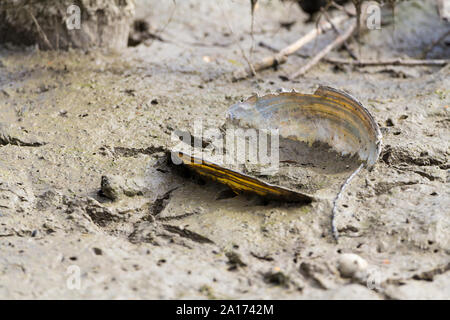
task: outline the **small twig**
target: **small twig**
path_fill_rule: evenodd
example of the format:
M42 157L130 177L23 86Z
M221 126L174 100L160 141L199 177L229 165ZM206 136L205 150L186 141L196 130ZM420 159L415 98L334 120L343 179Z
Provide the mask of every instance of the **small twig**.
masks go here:
M158 29L153 33L152 32L148 32L148 34L153 40L157 40L162 42L166 42L166 41L166 40L161 37L161 35L172 21L176 11L177 7L176 1L174 0L173 1L174 6L173 8L168 19L162 27ZM152 40L148 46L150 46L153 42ZM171 42L169 41L167 41L167 42Z
M324 57L322 60L325 62L333 64L340 65L367 66L387 66L391 65L408 66L443 66L450 63L450 59L429 59L425 60L409 59L404 59L398 58L383 60L355 60L336 58L330 58ZM268 44L263 42L259 42L259 46L267 49L273 52L278 52L278 49ZM302 54L296 51L295 55L305 59L312 57L310 55Z
M360 171L363 167L365 163L361 163L359 167L351 174L341 186L340 189L333 202L332 214L331 221L331 227L333 236L336 241L337 242L339 238L339 233L335 224L336 213L337 203L345 189L351 181Z
M259 46L268 50L272 52L276 53L280 51L280 49L276 48L273 46L269 44L262 41L261 40L258 44ZM304 59L310 58L311 56L307 54L303 54L299 52L295 52L294 55L298 56Z
M291 55L308 43L324 32L332 28L332 25L328 22L326 22L318 29L315 28L299 39L295 42L286 47L274 55L265 57L253 65L255 71L259 71L273 67L286 62L288 56ZM244 79L252 75L252 70L247 69L236 71L233 76L233 80L235 81ZM338 25L349 19L347 16L342 15L334 18L332 20L335 25Z
M357 66L384 66L391 65L396 66L394 65L405 66L442 66L450 63L450 59L430 59L426 60L410 59L405 59L399 58L384 60L354 60L334 58L323 59L327 62L335 64L341 64Z
M294 79L302 75L315 65L331 51L335 48L343 44L346 39L347 39L352 35L356 28L357 24L354 20L351 25L344 33L340 35L331 43L322 50L304 66L290 76L289 78Z
M250 60L252 60L254 49L254 45L255 41L254 36L254 15L257 3L258 0L250 0L251 2L251 28L250 32L252 44L251 43L250 54Z
M28 12L34 23L37 29L38 33L42 38L44 42L48 47L48 48L52 50L54 49L47 37L45 33L40 26L34 15L32 13L28 8L25 8L27 12Z
M331 18L327 11L324 11L322 7L322 12L325 17L327 20L332 26L336 34L341 35L341 33L337 26L331 21ZM345 49L353 59L357 60L358 59L354 52L353 51L348 45L347 41L344 41L343 45Z
M220 8L224 17L229 30L234 39L235 44L237 45L242 55L242 56L247 63L248 65L249 71L252 76L256 76L256 72L257 70L245 53L244 49L243 48L240 44L238 39L235 36L234 32L225 12L221 6Z
M332 4L331 0L330 2L329 0L327 4L326 5L326 6L320 8L320 12L316 21L316 28L318 28L319 23L322 17L327 11ZM331 22L327 19L331 24L334 30L337 31L336 26ZM329 15L326 16L329 18Z

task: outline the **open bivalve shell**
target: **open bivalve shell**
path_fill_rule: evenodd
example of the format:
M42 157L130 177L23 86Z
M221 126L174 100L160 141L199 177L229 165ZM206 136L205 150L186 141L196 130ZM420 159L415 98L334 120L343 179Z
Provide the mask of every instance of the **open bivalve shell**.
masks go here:
M330 192L334 194L354 170L362 166L371 169L378 159L381 149L381 133L377 124L367 109L351 95L333 88L321 86L312 94L302 94L294 91L269 94L262 96L255 95L230 107L222 132L228 132L223 140L212 141L208 148L203 148L201 157L185 148L174 150L173 154L181 162L199 174L213 179L230 187L236 192L250 192L264 197L287 201L310 202L313 198ZM247 148L234 148L237 142L232 139L244 139L244 146L257 145L257 158L260 159L261 142L268 143L271 157L276 150L276 157L272 157L276 164L270 162L270 171L266 163L248 161L249 155L252 151ZM224 147L223 151L227 155L232 154L243 161L224 161L223 153L216 153L217 146ZM249 130L257 130L265 134L249 134ZM227 134L231 129L235 134L231 140ZM263 138L266 133L271 137ZM276 132L276 140L272 139Z

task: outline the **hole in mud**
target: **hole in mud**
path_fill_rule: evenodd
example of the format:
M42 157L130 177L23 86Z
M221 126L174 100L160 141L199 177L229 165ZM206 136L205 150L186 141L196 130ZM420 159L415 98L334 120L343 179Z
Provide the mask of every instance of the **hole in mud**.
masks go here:
M392 127L395 126L395 125L392 119L390 118L388 118L385 123L386 123L387 128L388 127Z
M220 191L217 196L216 199L216 200L220 200L234 198L238 195L231 189L229 187L228 189Z
M386 163L389 163L389 159L391 155L391 152L390 151L386 151L382 156L382 161ZM371 178L372 182L374 179L372 180Z
M149 30L150 27L148 22L144 20L135 20L133 24L133 26L134 30L140 32L144 32L148 30Z
M164 259L160 259L159 261L158 259L157 265L160 266L164 264L165 262L166 264L166 260Z

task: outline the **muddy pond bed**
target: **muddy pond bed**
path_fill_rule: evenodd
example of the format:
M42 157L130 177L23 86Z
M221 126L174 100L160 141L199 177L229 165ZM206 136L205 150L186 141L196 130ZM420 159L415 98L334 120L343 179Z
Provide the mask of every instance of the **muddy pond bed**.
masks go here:
M268 69L242 81L232 81L232 73L248 65L241 53L252 46L248 1L163 1L137 1L135 19L145 19L157 36L117 52L94 50L43 51L31 46L0 44L0 298L27 299L121 299L450 299L450 66L352 66L321 61L302 76L292 80L286 79L332 38L332 32L312 42L275 69ZM266 201L254 196L232 194L225 186L172 167L167 161L167 152L173 144L172 132L192 129L194 119L216 128L223 126L230 106L257 93L261 95L283 88L312 95L321 84L346 91L359 100L373 116L384 138L380 157L371 170L355 176L339 200L336 224L340 237L337 244L330 231L330 219L336 188L308 204ZM439 18L433 5L425 1L409 1L397 10L395 29L390 25L363 34L359 46L356 41L348 42L351 49L366 59L419 58L425 49L450 27ZM315 27L298 5L289 2L262 1L255 13L252 57L255 61L274 53L261 42L280 50ZM428 51L429 59L450 59L449 45L444 41ZM345 50L331 52L326 57L338 59L349 56ZM79 274L79 286L75 288L70 283L72 274ZM304 191L317 190L305 182Z

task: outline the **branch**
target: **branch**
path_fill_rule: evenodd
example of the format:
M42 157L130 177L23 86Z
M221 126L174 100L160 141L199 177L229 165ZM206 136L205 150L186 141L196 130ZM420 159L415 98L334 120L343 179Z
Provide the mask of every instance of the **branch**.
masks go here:
M339 29L337 27L331 20L331 18L327 11L324 11L323 9L325 8L322 8L322 14L324 15L327 20L332 26L336 34L340 35L341 33ZM352 50L348 45L346 41L344 41L343 45L345 49L354 60L356 60L358 59L354 52Z
M48 39L45 33L42 29L35 17L32 13L28 8L25 8L27 12L28 12L34 23L37 29L38 33L41 37L45 44L47 45L50 50L54 50L53 46L52 45Z
M383 60L356 60L336 58L330 58L324 57L322 60L325 62L338 65L366 66L388 66L392 65L407 66L443 66L450 63L450 59L427 59L423 60L413 59L409 59L395 58ZM274 52L278 52L279 50L266 43L260 41L259 46L260 46ZM311 58L311 56L298 53L294 54L304 59Z
M298 77L302 75L315 65L331 51L335 48L341 45L352 35L355 30L357 25L356 21L352 21L351 25L345 32L341 34L331 43L327 46L315 56L305 65L299 69L299 70L292 74L289 78L293 79Z
M332 214L331 221L331 225L332 233L333 237L336 241L337 242L339 238L339 234L335 221L337 213L336 209L337 207L337 203L344 191L351 181L359 172L363 167L364 165L362 162L359 167L351 174L341 186L339 191L336 196L333 202Z
M326 61L327 62L335 64L341 64L357 66L385 66L389 65L408 66L442 66L450 63L450 59L430 59L426 60L410 59L405 59L399 58L383 60L352 60L336 58L327 58Z
M332 28L334 26L330 23L326 22L317 29L316 28L312 30L302 37L295 42L291 44L274 55L268 56L253 64L254 71L260 71L286 62L288 56L291 55L300 49L305 45L311 41L324 32ZM253 71L248 68L236 71L233 75L233 81L236 81L244 79L253 75ZM334 25L339 25L348 20L348 17L344 15L336 17L332 20Z

